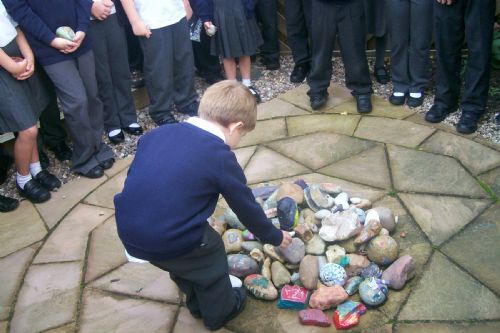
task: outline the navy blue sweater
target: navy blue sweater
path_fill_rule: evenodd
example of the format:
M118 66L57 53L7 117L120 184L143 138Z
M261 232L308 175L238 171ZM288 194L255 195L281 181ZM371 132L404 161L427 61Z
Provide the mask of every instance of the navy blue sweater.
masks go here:
M90 12L92 0L1 0L10 16L17 22L26 36L35 56L41 65L45 66L75 58L88 52L92 47L87 34L79 48L74 52L70 54L65 54L50 46L51 41L56 37L55 32L59 26L69 26L75 31L81 31L86 33L90 22Z
M232 151L219 137L188 123L164 125L144 135L140 140L135 158L129 170L122 193L116 195L114 199L118 234L128 252L135 257L152 261L164 260L180 256L187 253L200 245L204 226L214 211L220 194L224 196L227 202L245 226L263 242L278 245L282 242L282 233L268 221L260 205L256 203L252 192L246 185L246 179Z

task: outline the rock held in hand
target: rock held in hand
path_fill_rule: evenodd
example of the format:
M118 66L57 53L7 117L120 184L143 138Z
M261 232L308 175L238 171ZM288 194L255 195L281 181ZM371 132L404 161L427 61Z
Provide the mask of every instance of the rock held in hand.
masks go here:
M67 40L69 41L73 41L76 35L72 28L67 26L62 26L56 29L56 36Z

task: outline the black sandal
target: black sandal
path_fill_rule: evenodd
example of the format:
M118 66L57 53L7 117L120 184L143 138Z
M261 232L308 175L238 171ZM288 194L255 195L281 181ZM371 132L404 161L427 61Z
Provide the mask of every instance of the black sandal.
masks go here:
M386 71L385 67L376 67L374 70L374 75L378 83L379 82L381 84L387 84L390 80L387 70Z

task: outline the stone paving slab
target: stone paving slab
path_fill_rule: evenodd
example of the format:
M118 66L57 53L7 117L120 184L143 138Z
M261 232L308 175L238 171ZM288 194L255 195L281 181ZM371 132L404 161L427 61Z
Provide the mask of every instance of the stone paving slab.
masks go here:
M104 171L104 172L108 178L110 178L121 172L123 170L128 168L132 162L135 156L136 155L130 155L122 159L116 160L112 168Z
M73 262L69 263L63 263L40 265L32 265L29 270L26 276L22 287L17 298L14 315L11 322L11 332L37 332L62 325L69 322L74 319L76 309L79 295L79 288L83 263L81 262Z
M8 319L14 297L21 283L24 274L34 254L40 243L27 247L1 259L0 260L0 321Z
M272 119L260 121L257 124L254 130L246 134L241 140L238 147L243 147L250 146L258 144L265 142L277 140L286 137L287 133L286 127L286 123L284 118L279 118L275 119Z
M307 135L285 139L267 144L268 147L301 163L311 169L316 170L330 164L357 154L370 148L374 147L377 143L332 133L316 133Z
M453 264L441 254L435 251L427 271L413 293L410 296L399 317L399 320L480 320L489 319L496 320L500 319L500 299L476 280Z
M97 206L105 207L110 209L114 209L114 196L122 191L127 174L128 168L120 172L103 184L97 189L90 194L84 201L85 203Z
M441 333L498 333L500 330L500 322L478 322L474 323L413 323L397 324L395 332L400 333L420 333L424 332Z
M53 228L80 200L107 180L106 176L96 179L90 179L82 177L79 177L64 185L56 192L52 192L52 196L50 200L45 203L39 204L36 205L38 211L49 228Z
M83 333L110 332L127 332L142 333L161 332L168 333L174 323L177 306L144 300L127 298L121 296L90 290L87 287L84 292L82 310L79 320L79 332Z
M296 136L320 132L330 132L352 136L361 118L361 115L350 115L328 114L312 114L314 115L291 117L286 119L289 136Z
M174 333L206 333L210 332L223 333L231 333L233 332L225 328L220 329L215 331L211 331L206 328L205 327L201 319L196 319L192 316L187 308L181 306L173 332Z
M136 297L148 298L154 300L178 304L180 300L179 290L174 282L170 278L169 273L162 270L148 263L128 263L122 266L91 283L92 287L112 292L130 295Z
M279 117L291 116L306 115L310 113L291 104L286 102L279 99L274 99L272 100L258 105L257 114L257 120L262 120L274 118Z
M66 325L44 331L44 333L71 333L76 332L76 326L75 322L72 322Z
M498 168L486 173L479 176L479 180L480 179L486 183L495 194L498 197L500 197L500 168Z
M254 153L255 153L257 146L249 146L251 147L240 148L233 151L236 156L238 162L243 170Z
M377 117L399 119L404 119L408 117L415 112L406 107L394 106L384 99L376 96L372 96L372 100L373 110L371 113L364 115L367 117ZM323 110L327 113L352 114L359 114L357 111L357 106L355 100L350 100L331 109Z
M112 217L99 226L93 231L89 242L87 264L85 275L85 281L86 283L126 263L127 261L124 251L124 247L119 238L117 232L115 219Z
M500 153L492 149L470 140L463 137L440 131L438 131L424 143L422 144L422 148L427 151L452 156L461 161L464 166L466 167L475 175L479 174L492 169L500 165Z
M353 99L349 89L345 87L333 84L332 83L328 89L329 96L326 105L321 110L315 111L310 107L310 103L309 98L306 93L310 88L305 84L291 90L280 96L278 98L282 100L297 106L305 110L312 112L325 112L328 110L334 109L335 107Z
M58 227L49 237L43 245L40 251L35 258L34 263L42 263L83 260L86 252L88 236L90 231L110 217L114 212L113 210L81 204L78 204L63 220Z
M388 189L392 188L385 150L383 144L364 151L356 155L342 160L319 170L319 172L332 176L371 186Z
M459 234L448 243L443 246L442 251L490 288L500 295L500 214L500 204L496 204L485 212L475 221L469 225Z
M0 322L0 332L2 333L6 332L4 333L7 333L7 325L8 325L7 321L3 321L5 322Z
M46 226L33 205L29 202L25 200L20 202L20 205L17 210L7 213L1 213L0 230L0 258L42 240L46 236L47 232Z
M388 145L388 151L395 189L399 191L427 193L446 194L464 196L486 197L486 194L473 177L453 158L400 147L391 145Z
M354 135L357 137L371 140L399 145L411 148L418 146L421 143L435 131L429 127L402 120L373 117L365 117L361 119Z
M455 126L449 125L445 123L431 123L427 122L421 114L414 114L404 119L413 122L417 124L425 125L435 129L440 130L451 133L455 135L461 136L472 140L473 139L478 135L476 134L462 134L457 132Z

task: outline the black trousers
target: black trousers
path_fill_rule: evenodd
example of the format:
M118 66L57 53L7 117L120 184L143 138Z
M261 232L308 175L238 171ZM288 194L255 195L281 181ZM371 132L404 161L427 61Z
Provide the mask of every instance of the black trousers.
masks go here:
M125 24L124 26L126 35L127 45L127 51L130 69L131 70L136 70L143 71L143 63L144 59L140 43L138 37L134 35L130 24Z
M310 40L312 23L311 0L285 0L285 14L288 43L292 51L293 59L296 65L308 64L311 59L311 53Z
M326 94L329 86L332 74L332 54L337 36L340 44L341 54L345 69L347 87L352 90L352 95L371 94L372 88L365 50L365 20L362 0L356 0L343 4L338 4L316 0L312 0L313 21L312 28L312 51L311 70L307 80L310 87L308 94L310 96Z
M456 0L451 6L434 3L435 38L437 54L437 76L435 104L445 108L455 108L458 104L460 92L461 52L465 35L467 37L468 58L464 78L464 90L461 101L462 111L474 113L479 117L484 113L487 101L489 85L493 25L496 8L496 0Z
M211 41L210 37L206 34L203 28L200 34L200 42L192 41L192 45L195 65L198 72L199 76L204 77L221 77L221 67L219 57L215 56L212 56L210 52L211 48Z
M150 262L161 269L169 272L172 279L186 296L186 305L192 313L201 313L205 325L211 327L216 326L221 323L226 318L236 305L236 298L229 278L227 258L221 237L206 223L204 234L202 240L201 245L187 254L176 258L159 262Z
M258 23L261 27L262 36L264 41L263 45L260 48L260 52L261 56L265 62L274 62L279 61L279 52L278 29L278 20L277 11L278 9L277 0L261 0L257 2L256 11L256 18Z

